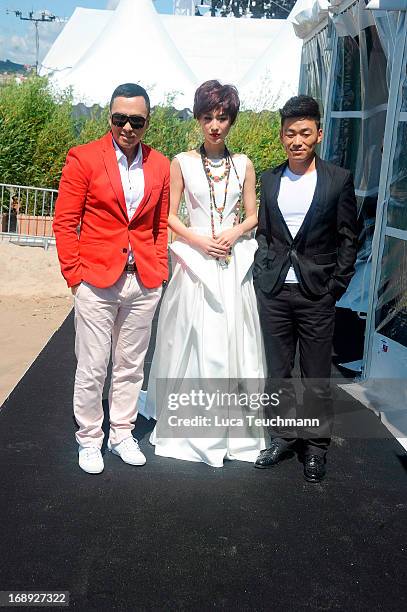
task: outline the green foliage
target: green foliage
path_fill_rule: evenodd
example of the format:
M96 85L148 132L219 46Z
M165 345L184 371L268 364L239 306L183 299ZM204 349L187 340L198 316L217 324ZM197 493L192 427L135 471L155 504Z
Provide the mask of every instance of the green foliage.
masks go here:
M72 103L69 92L54 96L45 78L32 77L20 84L9 83L0 89L0 182L46 187L57 187L66 152L76 142L71 115Z
M47 79L34 76L20 84L9 83L0 88L0 183L57 188L67 152L73 146L99 138L108 130L108 108L93 107L89 116L79 116L74 112L71 93L55 94L49 86ZM228 137L228 146L233 152L245 152L253 162L258 179L266 168L280 163L285 157L279 141L279 120L276 113L265 111L258 113L242 110ZM194 119L181 120L172 106L173 99L169 96L165 105L155 107L152 111L150 125L145 138L146 143L162 152L171 159L178 153L197 147L201 141L199 126Z
M39 136L44 127L50 120L55 108L55 103L47 87L47 83L43 78L28 79L21 87L13 83L5 85L1 90L0 101L0 172L1 182L12 182L25 185L35 159L35 153Z
M259 182L261 174L268 168L278 165L284 161L285 157L284 150L279 140L280 126L280 119L277 113L269 111L263 111L259 113L246 110L239 113L235 124L232 128L229 134L227 143L230 151L244 153L250 158L253 163L256 173L257 179Z
M72 120L72 109L70 101L63 101L60 105L56 105L48 122L40 132L38 136L33 160L36 161L27 168L27 185L40 186L44 186L57 189L66 155L67 151L77 143Z
M149 129L146 133L145 140L147 144L160 151L171 160L177 153L191 149L197 146L199 142L199 130L197 127L196 122L192 119L181 120L178 116L178 112L172 107L173 99L168 97L165 106L157 106L152 109Z
M108 120L109 118L109 107L102 108L102 112L98 106L92 109L89 119L82 119L82 125L78 124L77 127L78 133L77 144L85 144L93 140L101 138L109 128Z

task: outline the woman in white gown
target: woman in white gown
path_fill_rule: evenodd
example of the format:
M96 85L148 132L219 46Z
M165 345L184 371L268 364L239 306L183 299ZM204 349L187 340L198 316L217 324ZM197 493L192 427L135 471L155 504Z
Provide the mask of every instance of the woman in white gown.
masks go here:
M159 317L156 344L150 375L144 413L158 420L150 439L157 455L193 461L201 461L215 467L222 467L224 458L253 462L264 447L263 430L253 424L253 409L223 406L216 413L230 417L214 426L213 413L201 404L183 407L182 416L213 418L211 423L200 420L201 428L173 426L177 412L168 402L168 394L187 389L197 389L191 378L207 391L234 385L237 379L256 391L264 375L263 347L251 272L257 242L247 234L257 225L254 167L250 160L243 154L230 154L225 145L225 139L237 115L239 104L237 90L232 86L210 80L199 87L195 95L194 112L202 130L204 142L200 149L178 154L172 162L169 225L178 237L170 246L173 272L162 302ZM184 195L189 221L189 228L177 216L182 195ZM240 427L233 432L233 417L241 416ZM242 200L246 219L240 223L240 208Z

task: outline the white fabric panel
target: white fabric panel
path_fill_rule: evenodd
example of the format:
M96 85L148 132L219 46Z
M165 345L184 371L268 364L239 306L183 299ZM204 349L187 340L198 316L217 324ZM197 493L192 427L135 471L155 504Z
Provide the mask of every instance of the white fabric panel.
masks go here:
M62 71L73 67L93 44L112 16L112 11L104 10L87 9L78 7L68 21L48 52L43 61L40 70L40 75L44 76L55 70Z
M328 9L330 4L328 0L298 0L288 17L288 21L292 23L296 35L300 38L307 38L318 26L320 24L326 20L328 16Z
M177 91L174 103L177 108L192 107L194 89L203 81L214 78L237 85L246 108L273 108L298 91L301 43L286 20L205 18L179 15L161 15L157 13L151 0L122 0L115 11L77 8L45 58L40 74L51 74L57 88L73 87L75 102L106 104L116 84L130 81L139 82L149 90L153 105L162 102L167 94ZM134 44L134 55L128 50ZM133 24L137 24L136 36Z
M89 104L98 103L104 105L109 101L112 92L118 84L125 82L138 82L148 89L153 104L163 102L168 94L176 89L178 93L175 100L177 106L183 107L189 104L197 84L194 76L167 33L150 0L122 0L92 44L69 72L62 74L55 73L54 79L57 86L63 88L72 86L75 100Z
M367 261L365 260L358 259L355 264L355 273L345 293L336 304L336 307L343 308L348 308L358 313L366 313L368 309L368 302L371 273L371 258L369 257Z
M381 421L398 440L403 447L407 450L407 418L406 414L407 396L407 387L405 383L405 377L407 369L407 353L405 347L375 331L373 338L372 360L370 378L359 383L339 385L356 399L374 411L379 416Z
M350 36L354 37L358 35L360 31L370 26L374 26L375 22L373 14L369 11L365 9L365 4L361 2L353 5L347 10L334 16L333 20L338 36Z
M222 81L237 84L240 80L258 59L263 55L284 24L286 20L265 20L212 17L208 20L203 18L172 15L160 15L162 22L177 47L200 82L210 79L218 78Z
M275 109L282 105L288 98L298 93L301 59L302 41L295 35L291 23L285 20L278 33L262 56L248 71L238 83L239 90L244 107L259 111L265 109Z

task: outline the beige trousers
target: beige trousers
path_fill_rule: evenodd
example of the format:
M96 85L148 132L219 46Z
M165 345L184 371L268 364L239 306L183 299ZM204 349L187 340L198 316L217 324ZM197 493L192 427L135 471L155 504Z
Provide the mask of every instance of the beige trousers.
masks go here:
M102 424L103 420L102 394L111 350L112 352L112 373L109 396L110 424L109 440L115 445L130 436L137 416L136 406L143 379L143 365L150 338L152 319L162 291L161 287L154 289L146 289L136 273L123 273L115 284L107 288L97 288L82 281L75 294L75 324L76 334L75 349L77 360L74 391L74 413L79 429L76 434L76 439L79 445L101 447L103 440Z

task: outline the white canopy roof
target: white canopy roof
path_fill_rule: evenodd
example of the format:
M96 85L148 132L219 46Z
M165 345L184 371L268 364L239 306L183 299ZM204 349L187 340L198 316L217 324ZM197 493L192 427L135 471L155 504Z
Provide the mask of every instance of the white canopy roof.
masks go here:
M93 43L106 25L111 17L112 11L89 9L78 7L68 21L43 60L41 68L41 74L47 74L54 71L60 72L66 69L72 68L80 59Z
M285 22L281 20L268 20L186 16L172 15L160 15L162 21L170 36L195 74L199 83L209 79L217 78L222 81L237 84L245 73L261 58Z
M76 102L107 104L114 87L123 82L138 82L148 89L153 104L163 102L168 94L174 94L174 104L177 108L192 107L194 90L203 81L214 78L235 84L249 107L261 107L261 100L270 102L263 107L274 107L297 91L301 52L301 44L286 20L270 20L200 17L177 15L159 15L150 0L122 0L114 11L77 8L43 61L41 74L50 74L57 89L72 87ZM259 82L267 91L258 92ZM267 77L271 71L273 78Z
M82 54L78 60L79 52L74 48L73 34L77 43L79 28L69 34L68 43L73 69L54 73L54 82L60 88L72 86L76 100L89 104L106 104L116 86L124 82L140 82L150 91L155 101L163 101L168 93L176 89L181 92L177 97L178 103L185 104L191 97L196 86L196 81L194 75L169 37L150 0L122 0L115 11L111 12L103 27L97 32L95 27L90 32L97 36L92 41L80 42ZM43 64L50 67L49 57L53 51L52 47ZM68 54L61 47L62 58ZM66 67L60 62L60 67ZM85 27L81 21L81 28Z
M259 60L250 68L239 82L239 86L243 103L246 108L252 108L260 111L264 108L276 108L284 103L288 98L297 94L300 72L300 61L302 45L302 41L294 35L291 23L287 20L283 24L279 31Z

